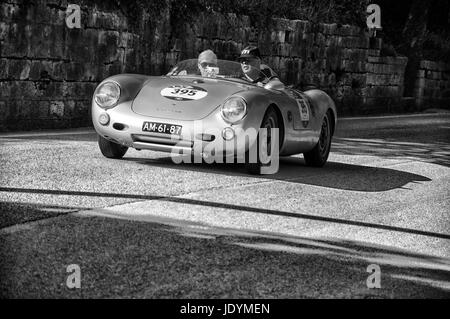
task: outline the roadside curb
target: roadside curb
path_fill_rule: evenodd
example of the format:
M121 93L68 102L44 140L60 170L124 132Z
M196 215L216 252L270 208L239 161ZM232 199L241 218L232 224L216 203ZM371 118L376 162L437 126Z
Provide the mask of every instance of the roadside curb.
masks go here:
M435 113L430 113L410 114L390 115L376 116L378 115L370 116L348 117L338 117L338 121L360 120L382 119L392 119L399 118L420 117L431 117L442 116L446 116L450 117L450 112L439 112Z
M0 138L14 138L32 136L47 136L70 135L78 135L95 134L95 131L93 127L81 127L83 128L68 129L64 129L37 131L29 131L7 132L0 132ZM369 120L384 119L394 119L422 117L434 117L438 116L445 117L450 117L450 112L438 112L434 113L407 114L394 115L372 116L348 117L339 117L337 121Z

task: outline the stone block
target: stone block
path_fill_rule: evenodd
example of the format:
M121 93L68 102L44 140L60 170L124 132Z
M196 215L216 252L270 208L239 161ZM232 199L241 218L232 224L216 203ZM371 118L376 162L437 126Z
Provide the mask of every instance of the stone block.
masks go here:
M377 74L373 74L369 73L367 76L367 84L378 86L397 85L401 84L402 80L402 76L401 75L393 74L381 74L383 75Z
M39 118L43 119L48 117L50 113L50 102L48 101L41 100L38 104L39 114Z
M9 59L7 60L8 66L8 73L7 78L11 80L17 80L21 79L21 76L29 75L30 67L30 62L29 60L17 59Z
M9 115L9 108L7 104L7 101L0 101L0 122L2 122L6 120L6 119Z
M9 114L7 119L8 121L17 119L18 117L18 106L17 99L8 99L7 102L7 106Z
M361 28L355 26L347 25L342 25L341 28L338 28L337 31L340 35L345 36L357 36L361 34L362 34L362 32Z
M76 102L73 100L68 100L64 101L64 117L68 118L73 117L75 112Z
M285 31L283 30L281 30L276 33L276 41L280 43L282 43L286 42L285 35Z
M17 23L13 23L9 25L9 30L5 40L1 44L1 52L2 56L22 58L28 55L30 48L30 44L28 40L25 35L25 26Z
M380 55L381 50L373 49L369 49L368 51L368 55L372 57L379 57Z
M31 62L30 60L26 60L24 65L20 73L19 78L21 80L25 80L29 78L31 66Z
M0 80L7 79L8 75L9 60L7 59L0 59Z
M8 23L2 21L1 23L0 21L0 41L2 41L6 39L9 32L9 24L6 24Z
M423 69L428 70L432 70L434 67L434 63L431 61L426 60L422 60L420 63L420 68Z
M441 72L439 71L431 71L433 72L429 72L428 77L429 78L435 80L440 80L442 79Z
M64 29L60 27L56 26L52 28L52 31L49 37L49 40L51 44L49 50L49 55L51 58L58 59L62 59L66 58L65 35L65 29Z
M367 61L370 63L387 64L394 65L406 65L408 58L404 57L382 57L368 56L368 57Z
M19 14L20 9L19 5L11 3L0 3L0 20L7 22L5 21L11 22L9 21L17 20L18 12Z
M12 82L10 81L0 81L0 98L4 99L6 98L10 98L11 96L11 87Z
M331 24L322 24L323 32L326 35L332 35L336 34L337 28L337 24L335 23Z
M53 32L56 26L42 25L33 25L32 27L33 31L33 35L30 40L30 56L38 58L51 58L51 51L56 54L55 48L61 46L61 44L57 44L52 42ZM62 52L59 52L60 56L62 56ZM54 39L58 39L55 36ZM59 40L62 41L61 37Z
M53 117L62 118L64 115L64 102L62 101L52 101L50 102L50 106L49 113L51 117Z
M36 60L31 62L30 70L29 79L33 81L39 80L41 77L41 61L38 61Z
M74 116L79 117L86 117L89 115L90 107L90 103L86 100L82 100L84 101L76 101L74 112Z
M73 62L71 63L64 64L64 65L66 69L65 71L66 75L66 80L71 81L78 81L81 79L84 72L84 64L77 62Z
M33 108L32 101L23 99L19 100L17 100L17 109L16 118L19 119L32 119L33 112Z

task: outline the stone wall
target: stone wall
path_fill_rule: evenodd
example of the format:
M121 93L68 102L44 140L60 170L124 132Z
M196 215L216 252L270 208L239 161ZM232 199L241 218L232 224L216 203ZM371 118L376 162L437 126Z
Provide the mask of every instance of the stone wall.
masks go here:
M144 22L132 29L128 18L119 10L105 10L89 2L69 1L81 4L82 24L80 29L69 29L65 24L67 1L36 0L32 1L9 0L0 4L0 130L19 130L23 129L90 126L90 101L95 88L99 81L110 75L126 72L142 72L146 70L145 56L150 60L151 53L140 43L146 31ZM140 19L146 19L143 14Z
M378 52L375 56L369 55L366 66L366 85L363 102L364 106L367 110L383 112L397 112L402 111L403 105L402 99L403 95L403 91L404 73L408 59L405 57L381 57Z
M247 17L238 17L232 14L225 16L217 14L201 14L194 24L185 25L185 36L177 41L173 49L172 56L184 58L195 58L202 50L211 48L223 59L235 59L243 47L250 43L258 45L262 53L264 62L272 67L284 82L300 89L306 89L314 87L327 91L337 103L340 113L349 114L356 114L393 111L399 106L403 91L403 74L408 59L401 57L381 57L382 38L370 39L365 30L355 26L331 24L314 24L307 21L278 19L274 19L263 28L254 26Z
M422 109L428 107L440 107L449 108L450 104L450 64L435 62L425 60L421 62L416 82L415 93L416 104Z
M228 14L201 13L191 22L171 21L170 5L158 13L137 9L138 15L128 15L124 8L114 7L113 2L73 0L69 3L80 4L82 10L81 29L69 29L65 24L67 0L4 0L0 5L0 130L22 130L40 128L56 128L82 126L90 126L90 103L94 89L99 82L110 75L124 72L157 75L166 73L178 60L197 57L203 49L213 49L221 59L236 59L243 47L249 44L256 44L260 47L265 63L273 67L285 83L300 89L316 87L327 91L336 102L340 114L362 114L402 110L403 76L407 59L402 57L381 57L382 38L370 38L365 30L354 26L331 24L317 24L299 20L269 19L264 23L256 25L247 17ZM424 62L420 72L416 92L421 104L444 98L449 88L449 69L440 64Z

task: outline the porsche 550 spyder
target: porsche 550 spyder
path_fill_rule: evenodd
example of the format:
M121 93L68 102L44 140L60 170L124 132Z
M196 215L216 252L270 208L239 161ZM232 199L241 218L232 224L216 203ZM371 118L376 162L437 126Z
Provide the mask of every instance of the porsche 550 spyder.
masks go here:
M330 151L331 141L337 122L337 114L334 102L325 92L316 89L303 92L286 86L279 81L270 81L262 71L258 82L250 81L245 77L239 63L230 61L218 60L216 67L208 67L207 72L199 72L197 59L180 61L166 76L149 76L134 74L122 74L109 77L100 83L96 89L92 101L92 118L94 127L98 135L99 147L104 157L118 159L122 158L130 147L139 150L153 150L200 157L203 161L213 158L217 161L230 157L243 160L250 173L261 174L276 156L287 156L303 153L304 159L307 165L321 167L326 163ZM256 157L248 155L252 150L256 150Z

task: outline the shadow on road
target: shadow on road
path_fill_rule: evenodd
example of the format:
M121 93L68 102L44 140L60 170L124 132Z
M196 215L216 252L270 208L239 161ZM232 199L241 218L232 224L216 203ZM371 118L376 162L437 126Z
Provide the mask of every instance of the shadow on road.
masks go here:
M421 230L374 223L355 220L343 219L310 214L259 208L246 206L192 199L181 197L162 196L140 195L113 193L104 193L53 190L31 189L8 188L1 187L0 191L7 192L11 192L37 194L66 195L81 196L128 198L136 200L152 200L175 203L201 206L205 207L226 209L239 211L243 213L255 213L269 215L286 217L346 225L398 232L408 234L421 235L435 238L450 239L450 234L439 233ZM24 204L24 210L33 207L34 212L38 212L35 216L43 215L42 218L46 218L45 214L46 210L42 208L43 205L38 206L31 204ZM19 210L21 205L16 203L8 203L0 202L0 212L3 210L1 207L15 205L15 209L7 212L10 215L16 215L15 211ZM3 222L3 227L11 225L10 221ZM59 207L59 214L62 214L62 207ZM69 210L74 208L68 208Z
M332 238L309 238L251 231L210 227L199 223L157 218L150 222L140 222L81 214L64 217L31 227L25 232L13 232L1 234L0 265L0 297L93 298L129 297L140 298L312 298L325 297L370 298L449 298L450 260L417 254L360 242L344 241ZM74 263L80 265L82 277L82 289L69 290L65 286L66 266ZM367 268L371 263L381 266L381 289L367 289L366 282L368 275Z
M70 207L54 205L30 203L4 202L0 201L0 229L10 226L54 217L61 215L63 215L83 209L82 207Z
M229 176L244 176L263 179L284 181L303 184L346 190L368 192L375 192L386 191L402 187L409 183L425 182L432 181L428 178L420 175L388 168L364 166L333 162L328 162L323 168L315 168L306 166L303 159L291 157L280 159L280 168L278 173L273 175L266 175L260 176L247 174L244 164L221 164L217 163L209 164L195 164L189 163L175 164L170 157L165 157L154 159L148 159L125 157L124 160L136 162L141 164L181 170L190 170L198 172L217 174L221 174Z
M349 138L335 137L333 141L332 150L333 153L350 155L368 155L386 158L412 158L420 161L437 164L449 167L450 165L450 144L442 142L431 142L423 143L390 139L368 138L363 139L359 138Z

